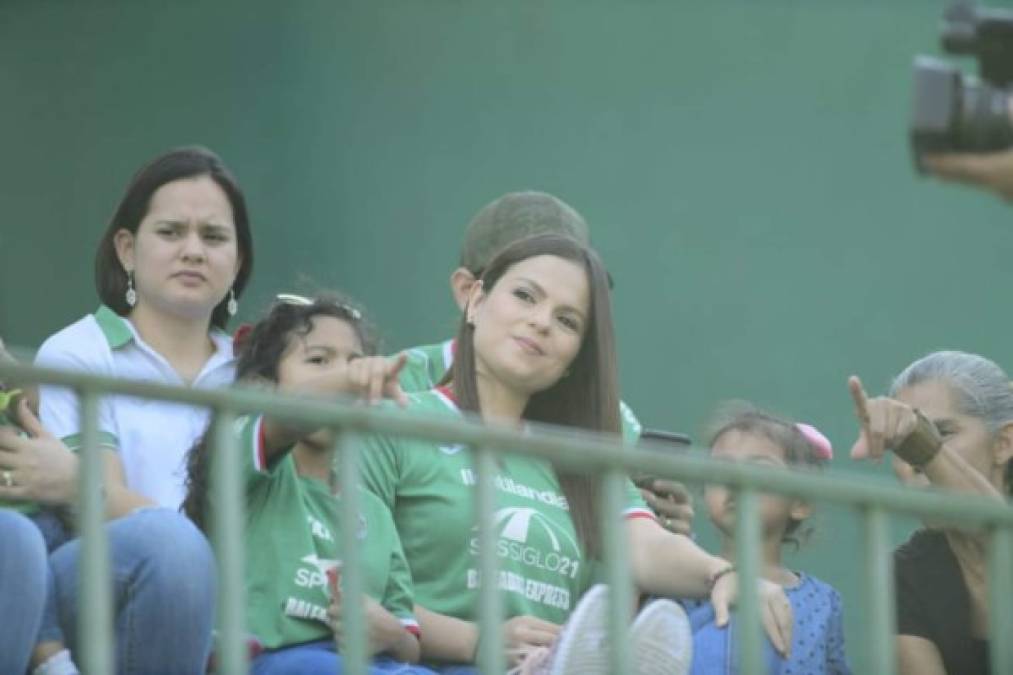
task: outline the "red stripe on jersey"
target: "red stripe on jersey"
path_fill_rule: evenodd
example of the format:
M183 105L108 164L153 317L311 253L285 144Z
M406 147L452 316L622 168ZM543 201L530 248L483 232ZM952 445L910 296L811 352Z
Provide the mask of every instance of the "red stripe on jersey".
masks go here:
M267 463L266 454L266 443L265 434L262 416L257 422L257 431L255 440L256 444L256 454L257 470L262 471L266 470Z
M624 518L628 520L643 518L652 520L656 522L658 520L655 514L643 509L633 509L624 513Z
M451 388L447 385L443 385L435 388L437 392L441 394L457 407L459 407L459 404L455 394Z

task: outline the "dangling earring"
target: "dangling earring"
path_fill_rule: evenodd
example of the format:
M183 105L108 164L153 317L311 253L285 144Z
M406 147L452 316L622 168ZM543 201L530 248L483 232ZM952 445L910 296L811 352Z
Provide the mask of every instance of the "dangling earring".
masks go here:
M126 304L131 308L135 306L137 301L137 296L133 282L133 271L127 271L127 278L128 284L125 296Z
M229 299L226 306L227 312L230 316L235 316L238 311L238 303L233 288L230 288L229 295Z

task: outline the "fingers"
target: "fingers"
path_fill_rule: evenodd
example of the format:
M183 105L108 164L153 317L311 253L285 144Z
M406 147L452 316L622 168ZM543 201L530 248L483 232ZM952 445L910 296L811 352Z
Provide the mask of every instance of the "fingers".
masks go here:
M856 416L863 428L867 428L869 421L868 398L860 379L856 376L852 375L848 380L848 385L855 407Z
M848 378L848 385L855 409L855 413L860 425L859 437L853 445L850 454L853 459L864 459L870 455L869 443L870 443L869 433L870 417L868 407L868 398L860 379L854 375Z
M785 635L784 619L782 615L786 612L777 601L765 603L761 610L761 619L765 632L776 650L783 656L787 657L790 644L790 628L787 629L787 635ZM791 621L790 605L787 610L789 625Z
M0 485L0 500L7 501L21 502L30 500L31 496L27 486L19 485L15 483L12 487Z
M720 628L728 624L729 618L729 604L727 598L721 597L719 598L712 596L712 604L714 608L715 616L715 625Z
M407 362L408 357L406 352L400 352L395 356L388 360L389 367L388 368L388 376L396 379Z
M989 155L982 155L951 153L946 154L930 155L922 157L923 164L934 174L947 179L967 183L979 183L989 178L991 169L994 159Z
M692 495L685 485L679 482L670 480L656 479L651 484L652 491L659 496L665 498L678 504L692 504Z
M50 435L31 408L26 397L19 398L17 415L19 424L31 437L42 437Z

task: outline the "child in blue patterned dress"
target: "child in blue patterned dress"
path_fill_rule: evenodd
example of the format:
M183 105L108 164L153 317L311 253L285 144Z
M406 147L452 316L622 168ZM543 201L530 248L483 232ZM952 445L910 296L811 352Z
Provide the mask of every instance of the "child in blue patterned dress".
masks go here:
M805 524L812 512L811 506L803 500L764 494L759 499L762 540L761 567L764 578L782 585L792 606L794 620L791 649L787 658L779 656L768 642L764 645L767 673L782 675L850 675L850 670L845 657L841 598L834 588L813 576L786 568L782 563L782 549L785 543L796 544L808 534ZM737 405L724 409L710 436L711 457L729 461L756 464L762 466L819 469L833 457L830 441L814 427L804 424L795 424L747 405ZM694 633L692 675L726 675L737 672L736 624L734 620L725 627L717 628L713 609L709 603L696 603L687 607ZM711 520L721 533L722 556L734 561L735 492L724 486L708 485L705 489L704 499Z

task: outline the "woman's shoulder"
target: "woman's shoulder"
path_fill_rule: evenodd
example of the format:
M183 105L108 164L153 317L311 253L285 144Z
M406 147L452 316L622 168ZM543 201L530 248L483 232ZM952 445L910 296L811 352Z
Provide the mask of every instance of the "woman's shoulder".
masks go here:
M37 352L35 361L37 365L58 367L62 366L93 367L107 363L112 349L131 338L130 330L125 325L125 320L103 307L93 314L89 314L58 331L45 340Z

